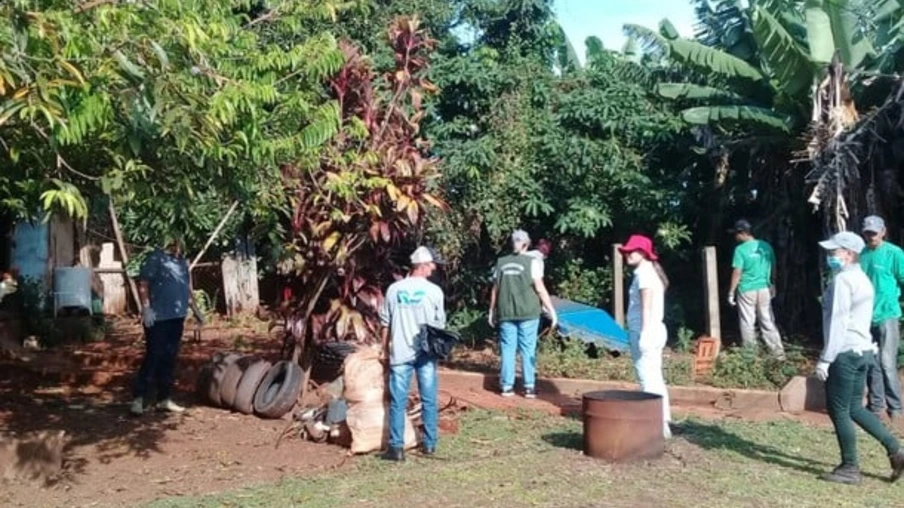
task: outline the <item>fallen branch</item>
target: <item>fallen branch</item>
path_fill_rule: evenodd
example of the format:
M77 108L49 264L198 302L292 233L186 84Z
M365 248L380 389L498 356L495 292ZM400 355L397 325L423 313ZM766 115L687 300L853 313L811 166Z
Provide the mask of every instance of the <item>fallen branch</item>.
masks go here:
M197 255L190 265L189 270L191 271L197 264L218 235L229 219L235 211L240 201L235 200L223 218L213 232L202 249Z

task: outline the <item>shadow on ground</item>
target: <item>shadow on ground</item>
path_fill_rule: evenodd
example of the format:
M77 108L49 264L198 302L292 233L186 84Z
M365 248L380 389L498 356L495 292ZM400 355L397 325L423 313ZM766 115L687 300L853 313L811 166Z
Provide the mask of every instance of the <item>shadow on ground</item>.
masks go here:
M672 426L674 438L684 440L704 450L722 450L729 451L750 459L815 476L831 470L835 465L801 456L787 453L777 446L771 444L761 443L744 438L728 430L716 423L711 423L689 420ZM554 447L579 451L583 450L583 437L581 431L561 431L548 433L542 436L543 441ZM888 480L884 477L864 472L864 476L882 480ZM805 439L806 435L802 433L801 438Z
M89 465L83 454L73 457L72 450L79 448L92 448L91 459L102 464L108 464L127 457L145 459L162 452L162 443L167 433L177 430L187 416L150 411L138 419L127 414L133 376L144 352L143 339L137 327L119 326L109 331L104 341L87 344L69 344L42 351L39 357L27 364L11 360L0 361L0 443L4 436L23 437L56 435L60 431L65 431L63 476L52 480L78 483L79 476L85 473ZM194 380L198 370L214 351L234 349L234 330L211 330L203 342L193 342L189 333L183 338L174 397L188 406L202 405L193 392ZM249 345L253 350L273 354L271 341L263 336ZM25 457L17 457L18 463L23 463Z

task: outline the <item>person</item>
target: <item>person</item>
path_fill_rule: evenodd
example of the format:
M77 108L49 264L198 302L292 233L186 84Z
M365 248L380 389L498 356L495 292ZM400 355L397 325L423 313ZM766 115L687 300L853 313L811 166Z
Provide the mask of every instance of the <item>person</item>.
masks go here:
M141 317L144 329L146 351L134 385L134 397L130 410L133 415L139 416L143 414L151 389L155 388L159 409L171 412L181 412L185 409L174 402L171 398L177 359L187 314L191 311L199 326L203 325L204 319L193 298L189 267L182 251L182 240L175 236L164 249L157 248L151 252L141 266L138 289L142 306Z
M895 438L882 424L878 417L866 409L862 403L868 367L872 364L875 349L870 331L873 312L874 290L859 262L859 255L865 244L860 236L851 232L840 232L819 245L828 252L827 263L834 275L823 296L823 329L824 345L816 367L816 376L825 383L827 407L841 451L841 464L832 471L821 476L826 481L856 485L861 479L858 462L855 423L883 445L888 453L892 470L891 481L896 481L904 471L904 452Z
M530 241L529 235L524 230L517 230L512 235L512 254L498 258L494 271L488 320L491 327L498 325L501 358L500 393L504 398L514 395L516 352L520 352L522 360L522 378L525 398L536 399L536 351L540 317L543 308L548 311L552 329L557 326L558 318L544 283L539 260L526 254Z
M629 304L627 320L632 358L636 374L643 391L662 396L663 400L663 433L666 438L672 437L669 425L671 416L668 392L662 370L662 355L667 339L667 331L664 321L664 295L669 283L667 276L659 263L650 238L642 235L632 235L620 250L627 264L635 269L629 291Z
M535 249L525 252L525 254L539 260L540 262L540 270L541 276L545 275L545 261L550 255L552 248L551 243L546 239L542 239L537 242Z
M732 265L733 269L728 297L728 304L733 307L737 306L739 318L742 343L745 347L753 347L756 343L756 325L758 321L765 346L772 355L779 358L785 358L783 343L775 322L771 301L775 294L775 257L773 249L768 243L753 236L751 224L746 219L741 219L736 222L732 231L738 244L734 251Z
M904 250L885 239L886 229L884 220L878 216L869 216L864 221L862 230L866 241L866 247L861 255L861 266L873 285L875 296L871 333L879 351L874 365L870 366L868 376L868 407L870 411L880 415L885 411L896 424L901 421L902 413L901 388L899 379L897 358L900 340L899 320L902 314L899 302L900 296L900 285L904 283Z
M0 278L0 302L2 302L5 297L16 292L18 288L17 282L13 275L9 273L4 272Z
M380 315L382 327L382 342L386 356L389 360L390 421L389 446L383 456L385 460L404 462L404 437L409 389L412 372L416 372L421 403L424 433L420 451L426 455L434 455L438 434L437 379L436 360L422 353L417 340L422 326L427 325L442 329L446 326L443 290L427 279L435 272L438 260L428 248L421 246L414 251L410 258L412 269L407 277L389 286Z

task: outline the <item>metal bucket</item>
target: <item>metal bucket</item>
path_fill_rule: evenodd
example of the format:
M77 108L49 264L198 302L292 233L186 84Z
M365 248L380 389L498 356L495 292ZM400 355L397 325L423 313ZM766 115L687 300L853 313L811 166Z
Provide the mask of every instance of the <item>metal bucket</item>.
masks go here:
M662 396L639 391L610 390L590 392L583 395L583 446L585 455L611 462L622 462L658 458L664 453L665 440L663 434Z

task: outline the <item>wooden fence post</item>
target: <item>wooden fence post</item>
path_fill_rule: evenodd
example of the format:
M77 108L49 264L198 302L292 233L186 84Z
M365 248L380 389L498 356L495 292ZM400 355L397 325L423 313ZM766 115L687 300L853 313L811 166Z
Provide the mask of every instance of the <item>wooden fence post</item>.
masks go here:
M613 271L613 311L615 320L621 327L625 327L625 310L624 287L624 278L623 259L620 250L623 244L614 244L612 249Z
M706 300L706 329L708 336L721 340L720 309L720 296L718 280L717 252L715 246L706 246L703 251L704 275L704 292Z

